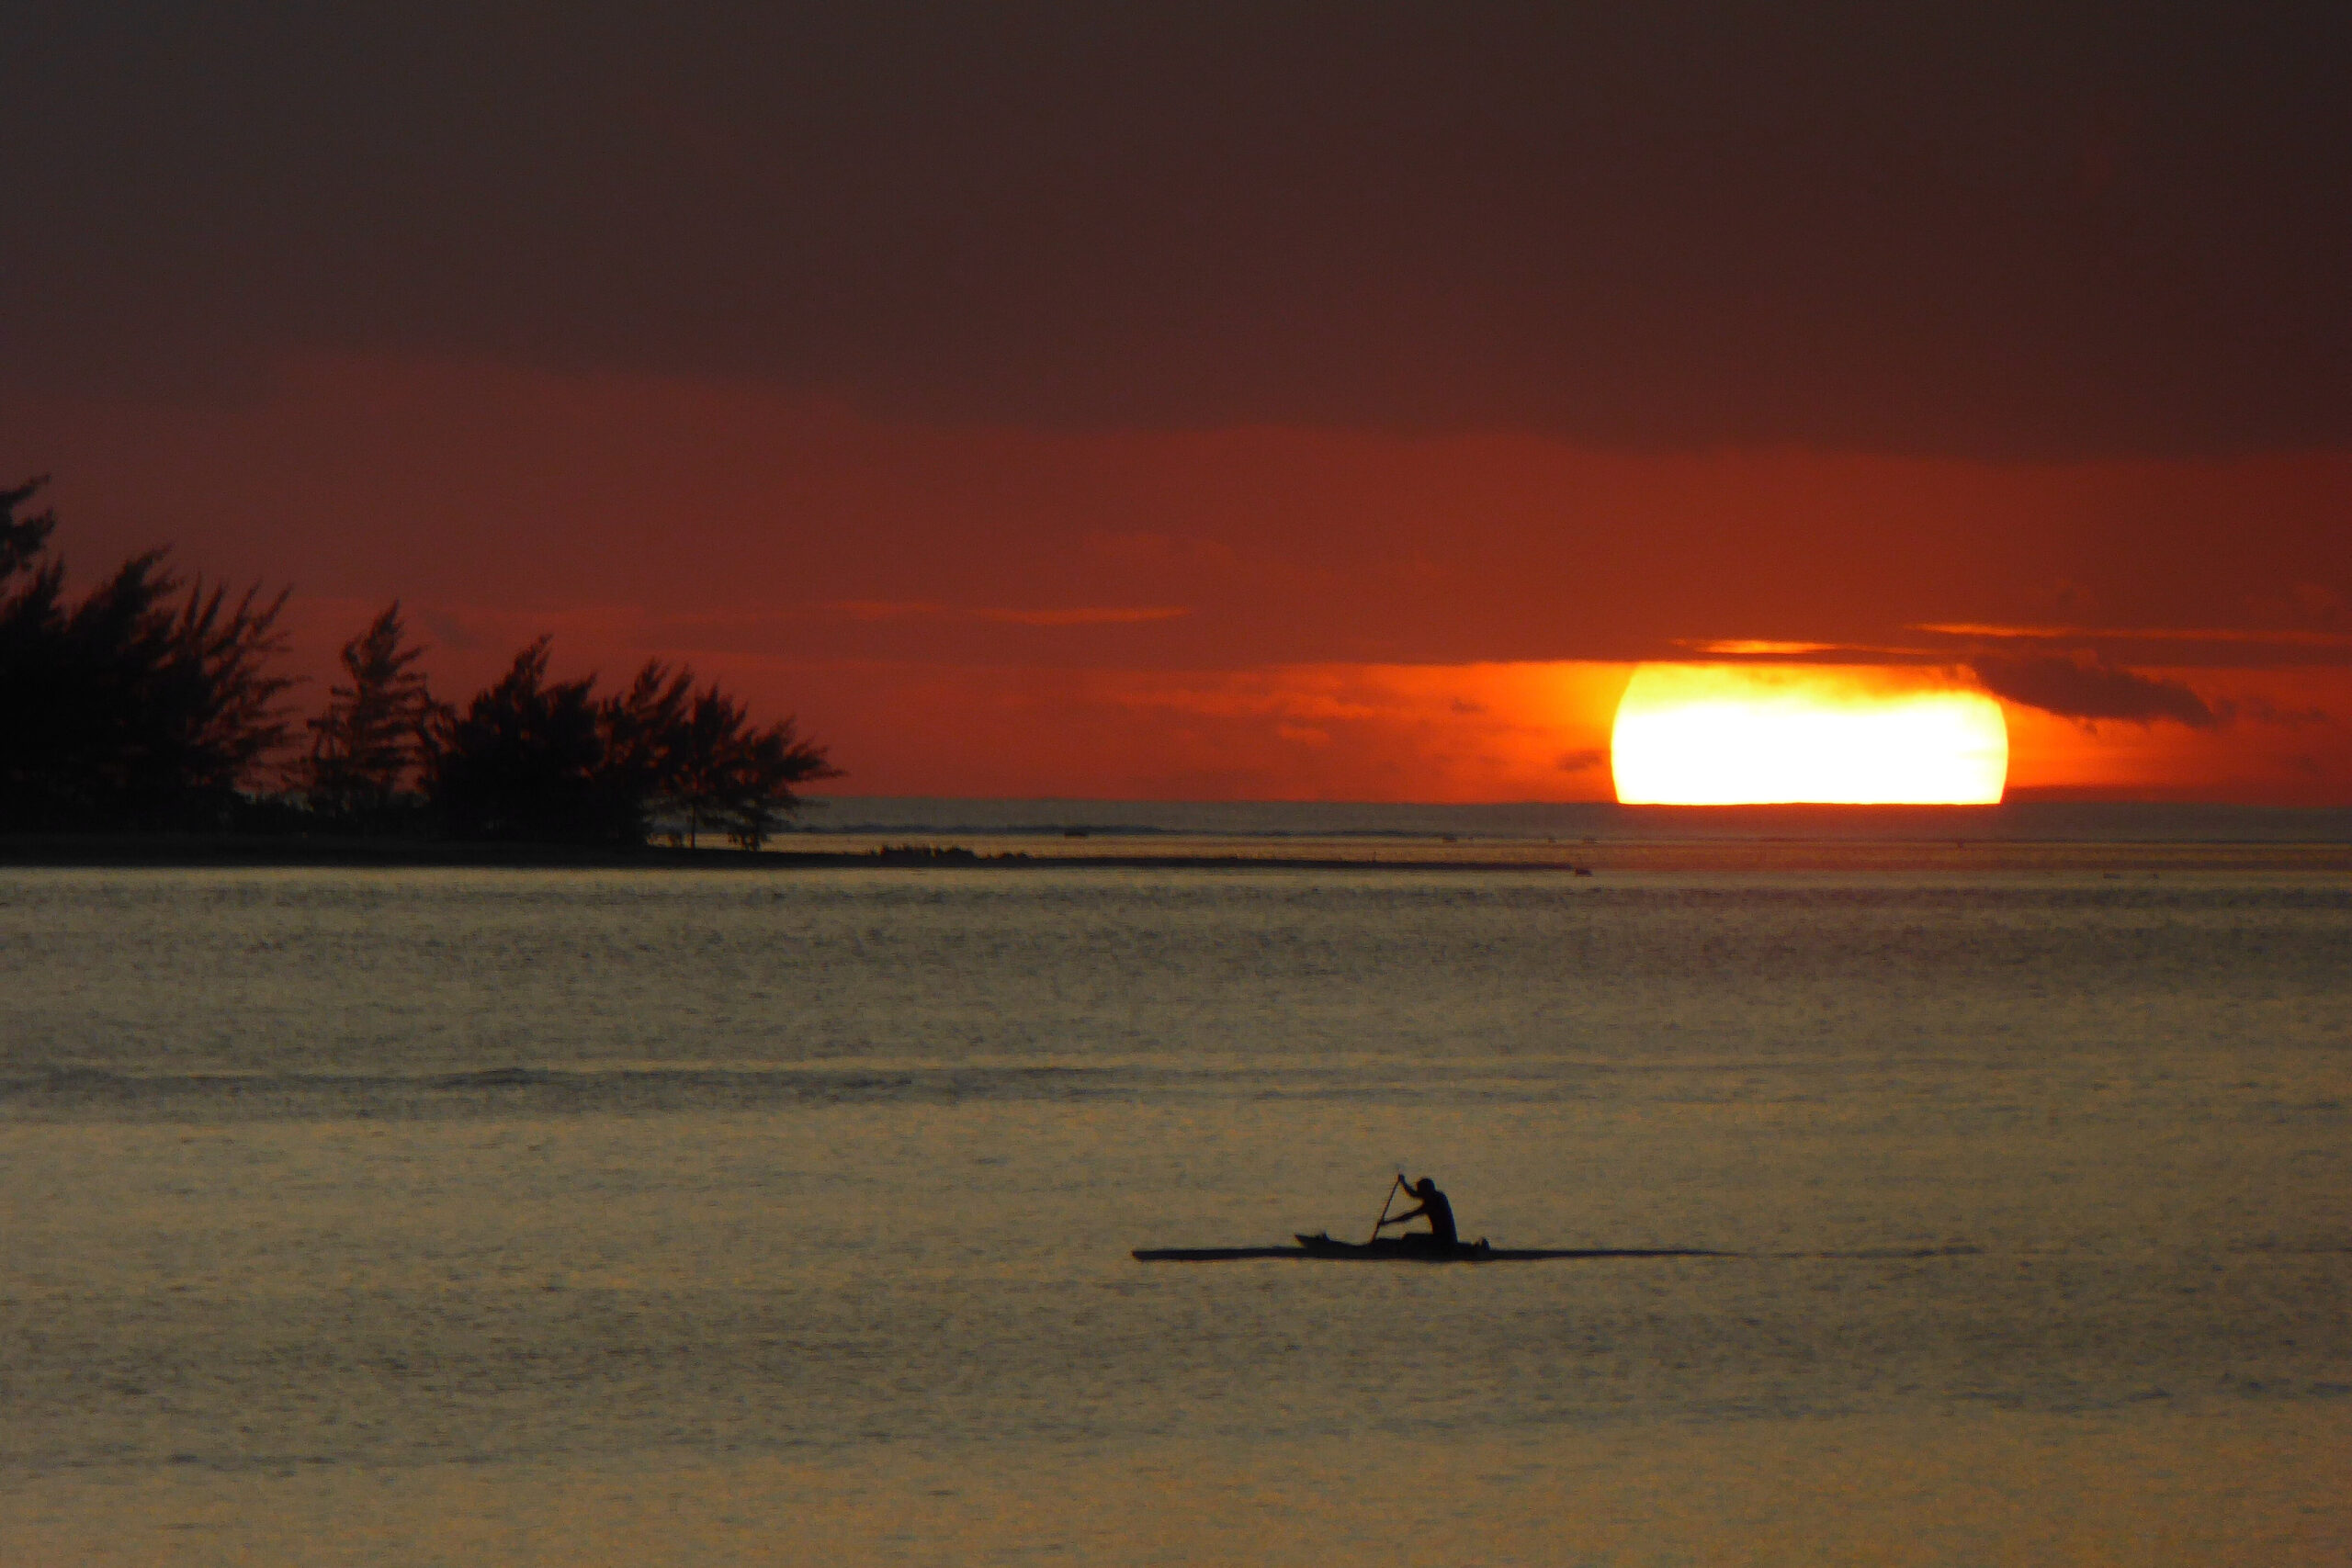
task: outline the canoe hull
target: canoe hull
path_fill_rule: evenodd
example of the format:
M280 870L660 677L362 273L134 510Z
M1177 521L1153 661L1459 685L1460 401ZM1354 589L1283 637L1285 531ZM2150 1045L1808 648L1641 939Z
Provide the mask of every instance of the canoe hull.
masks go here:
M1397 1237L1383 1237L1363 1244L1340 1241L1322 1232L1312 1235L1297 1235L1295 1238L1301 1250L1311 1256L1339 1260L1452 1262L1472 1262L1490 1259L1495 1250L1484 1241L1446 1243L1428 1235L1412 1235Z

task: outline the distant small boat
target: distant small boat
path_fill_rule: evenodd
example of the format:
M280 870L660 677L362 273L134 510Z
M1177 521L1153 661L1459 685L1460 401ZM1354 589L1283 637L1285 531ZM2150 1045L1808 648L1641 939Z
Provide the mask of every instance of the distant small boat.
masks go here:
M1548 1249L1498 1248L1483 1238L1476 1242L1442 1243L1424 1235L1381 1238L1366 1243L1349 1243L1319 1233L1295 1235L1294 1247L1136 1249L1131 1255L1136 1260L1206 1262L1256 1259L1306 1259L1433 1263L1702 1257L1727 1256L1715 1250L1690 1248L1611 1248Z

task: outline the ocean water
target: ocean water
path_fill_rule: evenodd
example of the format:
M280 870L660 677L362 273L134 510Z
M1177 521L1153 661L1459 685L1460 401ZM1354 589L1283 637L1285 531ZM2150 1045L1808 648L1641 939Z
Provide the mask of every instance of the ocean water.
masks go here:
M2337 1563L2352 1554L2352 885L2340 868L2116 872L2060 853L1985 872L1629 870L951 868L765 872L0 871L0 1563ZM1453 1266L1136 1263L1133 1247L1251 1245L1366 1231L1396 1171L1440 1179L1469 1234L1513 1247L1713 1248L1721 1257Z

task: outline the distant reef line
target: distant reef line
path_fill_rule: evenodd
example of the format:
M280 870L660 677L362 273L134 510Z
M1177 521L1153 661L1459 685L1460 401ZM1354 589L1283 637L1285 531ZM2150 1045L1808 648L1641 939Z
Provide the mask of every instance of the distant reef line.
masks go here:
M333 868L672 870L776 872L802 869L913 868L1001 870L1080 868L1148 869L1243 868L1554 871L1566 874L1589 874L1589 866L1563 859L1322 855L1272 849L1260 854L1222 852L1148 853L996 852L926 843L824 851L424 840L306 839L281 835L112 834L0 835L0 868Z
M978 850L935 838L902 843L854 840L839 849L645 846L387 837L121 832L0 835L0 869L418 869L675 871L789 874L797 871L920 869L961 872L1081 870L1241 870L1426 873L1517 873L1584 879L1618 874L1973 874L2018 872L2127 879L2216 873L2352 874L2352 844L2338 842L2198 841L1870 841L1795 840L1600 841L1575 846L1325 840L1237 850L1227 839L1194 850L1156 842L1149 849L1037 847Z

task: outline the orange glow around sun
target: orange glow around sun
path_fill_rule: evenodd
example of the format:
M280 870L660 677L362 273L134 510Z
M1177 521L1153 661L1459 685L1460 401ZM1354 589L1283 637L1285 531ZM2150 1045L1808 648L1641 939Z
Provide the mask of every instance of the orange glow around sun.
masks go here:
M1713 805L1785 803L1904 804L1996 804L2003 797L2009 745L2003 710L1996 700L1940 672L1871 667L1644 664L1634 671L1617 711L1611 742L1617 799L1623 804Z

